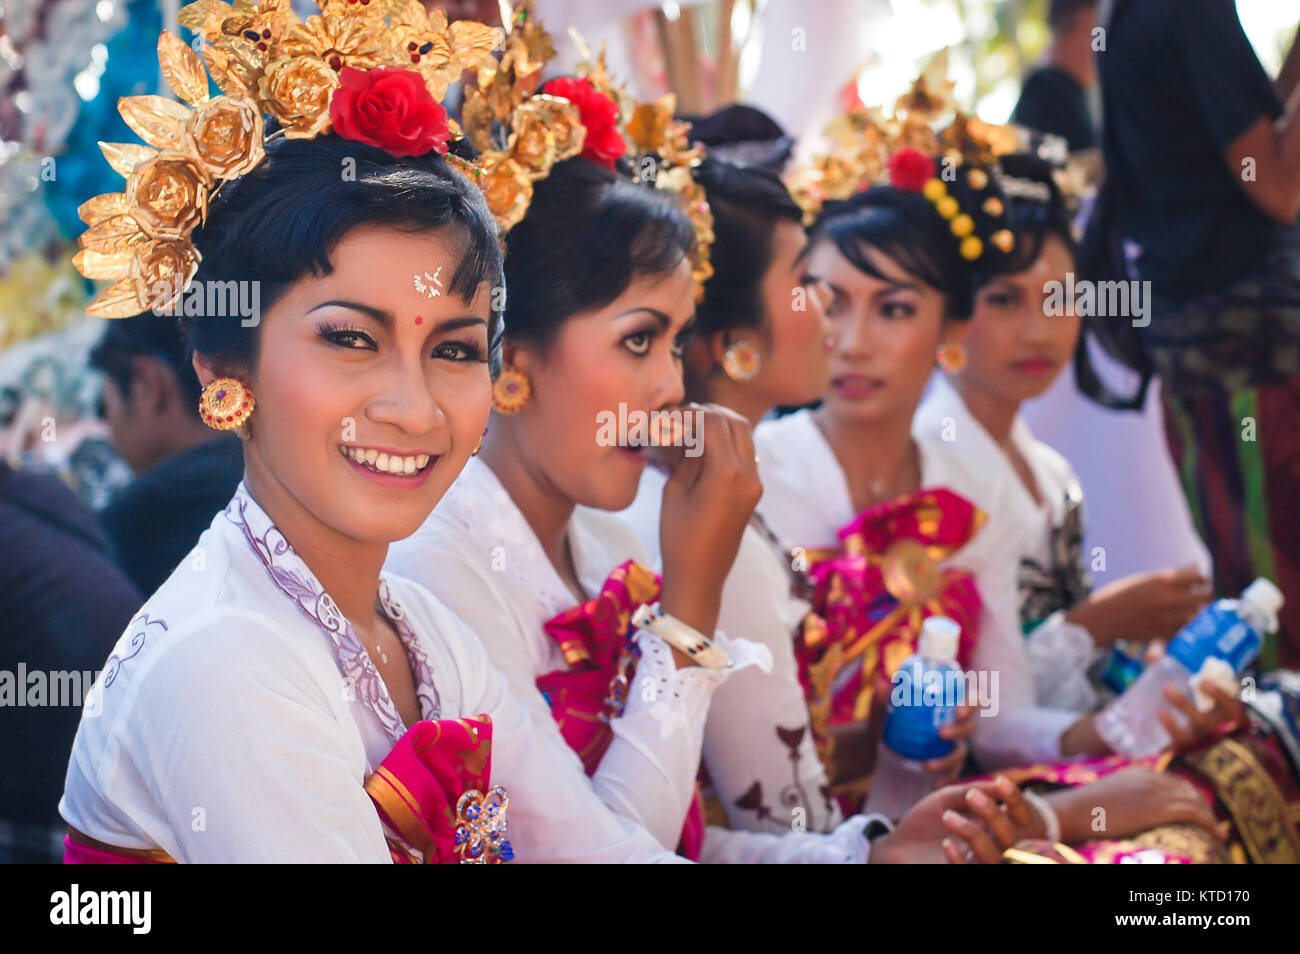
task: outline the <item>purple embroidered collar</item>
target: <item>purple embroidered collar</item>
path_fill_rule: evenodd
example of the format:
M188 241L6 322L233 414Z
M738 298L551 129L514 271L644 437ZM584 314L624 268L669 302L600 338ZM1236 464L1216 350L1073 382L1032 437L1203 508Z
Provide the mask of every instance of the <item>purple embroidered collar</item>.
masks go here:
M395 744L408 731L387 688L352 626L306 564L241 482L225 511L225 516L242 532L247 543L261 561L275 585L324 631L333 643L349 700L357 698L374 713ZM408 622L387 581L381 578L378 591L377 607L391 622L406 650L415 677L422 718L430 720L440 719L440 701L426 652Z

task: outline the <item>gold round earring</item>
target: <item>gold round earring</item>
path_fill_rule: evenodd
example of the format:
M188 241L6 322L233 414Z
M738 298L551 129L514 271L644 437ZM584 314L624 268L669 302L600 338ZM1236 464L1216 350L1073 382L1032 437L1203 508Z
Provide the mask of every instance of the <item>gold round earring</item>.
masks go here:
M936 361L940 369L948 374L959 373L965 366L967 358L964 346L959 342L944 341L936 349Z
M516 414L527 404L531 397L531 384L527 375L510 365L506 365L502 369L493 385L492 394L492 407L501 414Z
M751 380L757 375L761 364L760 356L754 347L744 340L738 340L727 348L723 360L723 368L725 372L733 381L744 382Z
M483 433L472 452L471 456L476 456L480 453L483 444L483 440L488 432L486 427Z
M242 426L249 420L256 406L255 398L247 381L232 377L223 377L214 380L203 389L199 404L200 416L204 423L211 428L221 431L233 430Z

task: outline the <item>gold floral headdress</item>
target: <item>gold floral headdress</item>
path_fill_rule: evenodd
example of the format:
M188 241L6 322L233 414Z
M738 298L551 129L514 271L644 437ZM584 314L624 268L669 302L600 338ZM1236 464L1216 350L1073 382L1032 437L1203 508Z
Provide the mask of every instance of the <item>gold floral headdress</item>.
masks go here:
M585 40L572 27L569 31L582 55L573 78L556 79L540 87L540 72L555 53L549 34L530 16L526 3L507 17L508 31L501 60L478 67L474 84L467 85L462 118L466 137L478 153L477 161L460 165L482 187L502 237L525 217L531 201L534 183L546 177L557 162L580 155L614 170L620 157L633 160L635 181L673 192L681 201L694 226L697 246L693 269L698 299L712 270L708 260L714 225L704 191L693 179L689 171L701 161L701 149L689 147L689 125L673 118L675 100L671 94L653 103L638 103L607 74L603 54L593 57Z
M321 12L302 22L286 0L199 0L181 9L178 22L203 37L202 57L172 33L162 32L157 46L162 75L181 102L154 95L123 97L117 105L124 120L148 145L99 143L111 166L127 179L124 192L94 196L78 210L87 227L74 263L84 277L112 281L87 307L88 314L113 318L172 307L192 279L201 260L190 234L206 220L209 203L223 184L248 173L265 158L265 144L275 138L310 138L330 132L404 156L446 150L447 139L460 131L439 104L451 81L491 60L502 31L474 21L449 22L443 12L428 13L419 0L316 0ZM378 99L395 110L382 122L356 104ZM280 128L267 137L263 116L272 116ZM211 97L204 63L222 95Z
M947 50L936 54L887 116L882 109L862 107L835 118L823 132L832 145L827 153L816 156L810 165L796 169L789 184L792 195L803 209L805 225L811 225L827 201L842 200L874 185L889 185L923 194L949 223L964 258L976 261L984 252L983 241L977 235L970 210L964 211L948 186L965 166L966 181L975 196L989 186L989 170L996 168L998 157L1017 150L1021 139L1014 127L990 125L961 110L952 95L953 83L947 80ZM1001 228L989 237L998 250L1008 254L1015 245L1013 233ZM980 210L994 219L1004 212L1002 201L991 193L981 201ZM938 126L939 119L952 117L946 126Z
M472 83L466 85L462 113L465 136L477 153L475 162L451 159L481 187L502 237L524 217L532 197L533 183L547 176L556 163L583 153L587 133L578 106L568 99L538 92L542 69L556 54L549 34L522 7L508 16L504 51L499 61L493 58L480 64Z
M692 272L696 285L697 302L703 297L704 284L714 274L709 251L714 240L714 220L705 189L695 180L692 171L703 160L703 147L697 143L693 148L689 140L690 124L674 118L676 101L674 94L670 93L653 102L635 104L627 123L625 132L633 147L636 174L641 181L651 177L656 187L675 193L685 207L695 231L697 250Z

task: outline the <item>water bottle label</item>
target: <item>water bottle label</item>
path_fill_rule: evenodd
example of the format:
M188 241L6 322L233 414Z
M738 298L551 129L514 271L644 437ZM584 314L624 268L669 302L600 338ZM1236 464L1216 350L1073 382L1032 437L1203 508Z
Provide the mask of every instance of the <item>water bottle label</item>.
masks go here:
M1237 614L1229 602L1219 601L1209 606L1181 630L1169 646L1168 653L1192 673L1198 672L1207 657L1213 656L1225 659L1239 674L1256 657L1261 645L1260 636Z
M961 671L951 666L927 668L920 659L912 657L895 674L883 734L885 743L898 754L908 759L921 760L941 757L952 751L955 744L938 736L938 727L956 720L956 707L964 701L964 679Z

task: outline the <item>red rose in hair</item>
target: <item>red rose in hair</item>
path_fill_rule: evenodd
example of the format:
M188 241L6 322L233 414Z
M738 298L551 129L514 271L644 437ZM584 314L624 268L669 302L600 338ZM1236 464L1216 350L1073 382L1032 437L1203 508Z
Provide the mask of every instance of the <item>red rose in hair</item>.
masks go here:
M334 93L330 103L330 117L334 131L344 138L378 147L395 156L418 156L433 150L445 154L450 133L445 110L432 97L419 73L399 68L379 67L365 71L346 66L340 73L341 85Z
M888 164L891 185L901 190L919 192L928 180L935 177L936 167L934 161L916 149L903 148L890 157Z
M617 129L618 106L612 99L597 90L588 79L560 78L547 82L541 92L566 99L577 107L586 134L581 155L594 163L613 169L617 159L626 153L626 142Z

